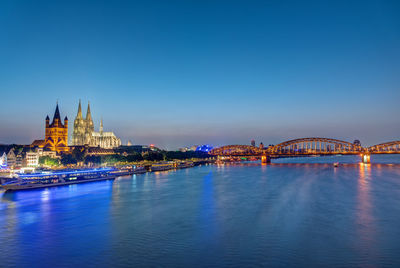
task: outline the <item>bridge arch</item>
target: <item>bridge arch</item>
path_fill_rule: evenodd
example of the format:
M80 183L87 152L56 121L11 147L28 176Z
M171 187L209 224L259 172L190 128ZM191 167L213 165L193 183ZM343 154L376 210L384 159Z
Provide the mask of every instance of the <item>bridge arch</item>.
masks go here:
M210 152L211 155L220 156L259 156L263 154L264 150L254 146L246 145L226 145L228 146L224 146L212 149Z
M373 153L400 153L400 141L389 141L391 142L387 142L371 146L367 148L368 152Z
M272 154L308 154L313 153L317 154L332 153L356 153L364 151L361 146L353 144L349 142L330 138L309 137L305 138L295 139L283 142L268 148L268 152Z

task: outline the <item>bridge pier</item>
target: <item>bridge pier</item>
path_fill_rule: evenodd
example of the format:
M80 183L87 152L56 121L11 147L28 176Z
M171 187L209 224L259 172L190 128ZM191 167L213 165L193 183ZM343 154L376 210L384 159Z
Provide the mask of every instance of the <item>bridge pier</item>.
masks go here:
M370 162L370 154L368 153L365 153L361 154L361 161L365 164L369 164Z
M271 159L269 155L262 155L261 160L262 164L266 164L271 163Z

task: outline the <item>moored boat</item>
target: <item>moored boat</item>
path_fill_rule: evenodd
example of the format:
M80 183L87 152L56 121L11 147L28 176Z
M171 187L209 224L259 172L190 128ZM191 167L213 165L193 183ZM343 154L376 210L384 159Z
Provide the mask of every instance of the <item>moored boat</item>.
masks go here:
M33 173L29 174L20 174L16 175L15 179L7 182L0 186L7 191L27 190L32 189L43 188L73 184L88 182L98 181L103 180L110 180L115 179L117 175L114 173L118 170L114 168L101 168L97 169L66 170L54 172Z
M147 169L143 166L134 166L133 171L134 174L142 174L147 172Z
M180 169L192 167L194 166L194 163L191 161L187 161L185 162L180 162L177 164L177 168Z
M151 171L165 171L173 169L174 167L173 163L166 162L162 162L162 163L153 164L151 167Z

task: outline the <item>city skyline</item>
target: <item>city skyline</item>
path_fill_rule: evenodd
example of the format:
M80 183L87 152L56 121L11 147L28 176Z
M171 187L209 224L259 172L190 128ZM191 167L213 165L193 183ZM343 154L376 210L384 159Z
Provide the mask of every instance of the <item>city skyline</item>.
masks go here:
M163 148L173 149L194 144L249 144L252 138L267 145L302 137L328 137L351 141L358 139L366 146L390 140L397 140L400 127L398 99L400 95L398 74L400 70L400 19L396 16L400 5L394 1L363 1L320 3L316 1L304 2L255 2L249 5L243 2L193 3L178 2L174 4L123 2L112 5L108 3L68 3L5 1L0 4L0 23L8 27L1 28L0 45L0 89L5 100L0 107L1 119L0 143L14 143L29 144L36 139L44 138L44 117L52 115L58 99L62 118L68 115L70 131L80 98L84 107L89 100L94 110L93 121L97 130L102 117L107 129L115 132L125 144L129 139L135 144L154 144Z

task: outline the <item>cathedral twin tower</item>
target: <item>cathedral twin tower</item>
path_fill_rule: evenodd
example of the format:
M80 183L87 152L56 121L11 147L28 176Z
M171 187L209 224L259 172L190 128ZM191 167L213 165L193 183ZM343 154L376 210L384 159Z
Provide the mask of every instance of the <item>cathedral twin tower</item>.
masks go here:
M74 121L74 126L72 138L72 146L84 145L88 145L94 147L109 148L113 148L117 147L121 145L121 140L116 137L113 132L103 132L103 124L101 120L99 132L95 132L89 104L88 105L86 116L84 119L82 115L81 103L79 100L78 112L76 117Z
M86 114L86 118L83 118L82 113L81 105L81 101L79 101L78 112L76 117L74 121L74 126L72 138L72 145L81 145L90 144L92 133L93 131L94 133L94 126L90 110L90 104L88 103L87 113Z

